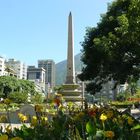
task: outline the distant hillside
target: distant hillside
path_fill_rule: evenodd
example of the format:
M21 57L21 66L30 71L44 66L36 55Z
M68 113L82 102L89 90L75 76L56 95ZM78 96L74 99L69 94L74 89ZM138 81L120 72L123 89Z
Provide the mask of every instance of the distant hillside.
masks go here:
M64 83L66 79L66 71L67 61L65 60L63 61L62 61L56 64L56 85L60 85ZM76 55L75 58L75 71L77 72L81 71L82 65L82 63L80 59L81 59L81 53L80 53Z

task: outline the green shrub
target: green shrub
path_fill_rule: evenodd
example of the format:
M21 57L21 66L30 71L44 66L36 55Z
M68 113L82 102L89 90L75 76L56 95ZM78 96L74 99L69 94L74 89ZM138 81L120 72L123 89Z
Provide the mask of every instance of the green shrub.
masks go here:
M10 98L13 102L18 103L27 103L28 98L28 94L27 93L19 92L14 92L8 95L9 100Z
M31 99L31 103L37 104L36 103L38 104L43 103L44 99L43 95L39 93L34 94L36 95L32 95L30 101Z

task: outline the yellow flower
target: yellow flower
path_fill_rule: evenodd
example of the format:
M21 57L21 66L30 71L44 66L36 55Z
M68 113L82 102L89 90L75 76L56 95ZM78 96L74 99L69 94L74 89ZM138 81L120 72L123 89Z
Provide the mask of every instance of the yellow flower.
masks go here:
M128 124L131 125L133 124L134 120L130 117L128 117Z
M31 126L35 126L34 127L36 126L38 121L37 122L37 117L35 116L33 116L31 122Z
M2 135L1 137L0 135L0 140L8 140L8 136L6 135Z
M12 129L11 125L8 125L5 129L8 134L12 131Z
M108 118L107 117L104 113L102 115L101 113L100 120L104 121Z
M46 117L41 117L41 123L42 125L46 125L47 123L48 118Z
M49 109L46 109L47 114L49 111Z
M105 131L105 137L109 138L113 138L115 135L113 131Z
M14 137L10 140L24 140L22 138L18 137Z
M24 115L22 113L18 113L18 117L20 118Z
M25 114L19 113L18 116L21 122L24 122L28 120L27 116L23 115Z
M49 119L46 117L41 117L41 119L47 121Z
M24 122L28 120L27 116L24 115L21 119L23 123Z

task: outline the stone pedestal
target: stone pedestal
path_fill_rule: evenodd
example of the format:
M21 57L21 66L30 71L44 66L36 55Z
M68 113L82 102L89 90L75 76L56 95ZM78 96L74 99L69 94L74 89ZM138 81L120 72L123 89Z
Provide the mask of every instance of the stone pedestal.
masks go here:
M63 97L66 102L82 102L83 98L81 95L82 95L82 91L78 88L80 88L79 85L80 84L63 84L62 87L61 93Z

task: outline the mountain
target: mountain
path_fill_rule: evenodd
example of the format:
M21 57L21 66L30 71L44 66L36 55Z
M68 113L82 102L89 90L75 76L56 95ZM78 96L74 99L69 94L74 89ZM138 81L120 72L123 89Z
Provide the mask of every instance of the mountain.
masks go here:
M55 67L56 67L56 85L60 85L64 83L66 79L66 74L67 60L63 60L65 61L62 61L58 63L57 63ZM80 53L76 55L75 54L74 60L75 58L75 70L76 72L80 72L82 68L81 55L81 53Z

